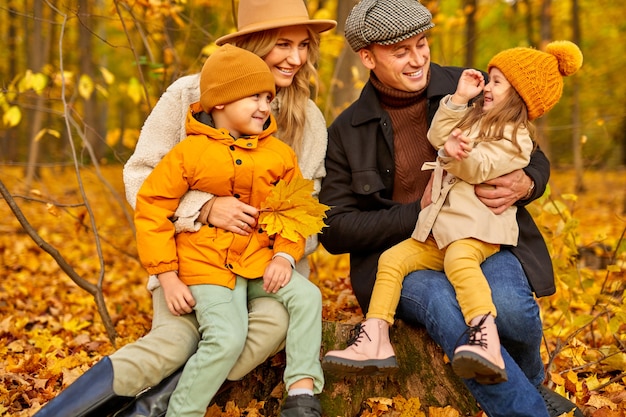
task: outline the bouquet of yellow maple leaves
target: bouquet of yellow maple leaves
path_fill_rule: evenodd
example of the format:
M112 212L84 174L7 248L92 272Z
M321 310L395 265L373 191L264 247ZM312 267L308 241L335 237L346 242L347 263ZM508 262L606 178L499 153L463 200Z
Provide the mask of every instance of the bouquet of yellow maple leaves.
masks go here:
M326 216L326 212L330 207L321 203L313 197L314 188L312 179L296 178L289 183L280 180L262 204L258 222L263 225L269 235L279 234L285 238L294 242L298 241L300 237L304 238L320 232L325 225L323 220Z

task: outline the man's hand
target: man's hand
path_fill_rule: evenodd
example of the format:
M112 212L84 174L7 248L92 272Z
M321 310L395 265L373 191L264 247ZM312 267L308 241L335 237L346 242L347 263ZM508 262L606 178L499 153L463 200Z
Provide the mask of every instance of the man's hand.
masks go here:
M275 293L290 282L292 274L292 266L288 260L280 256L275 256L265 270L263 277L264 284L263 287L267 293Z
M196 303L191 292L186 284L181 281L176 272L172 271L168 271L160 274L158 276L159 281L163 289L167 305L171 313L176 316L191 313Z
M472 149L471 139L462 133L461 129L456 128L451 132L444 145L444 150L447 155L457 160L461 160L467 158Z
M510 207L523 197L525 196L528 191L531 184L531 180L521 168L510 173L475 186L475 192L480 201L487 206L490 210L496 214L500 214Z

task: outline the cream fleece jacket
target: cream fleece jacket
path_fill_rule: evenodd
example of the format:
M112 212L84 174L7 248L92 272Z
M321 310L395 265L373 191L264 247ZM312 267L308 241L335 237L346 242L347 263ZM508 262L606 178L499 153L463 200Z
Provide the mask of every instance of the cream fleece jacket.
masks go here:
M169 150L186 137L185 121L189 105L199 100L199 73L180 78L167 88L144 123L135 151L124 166L123 175L127 200L134 209L137 194L146 177ZM314 180L315 197L319 192L322 179L325 175L324 161L327 145L327 131L325 119L319 109L312 100L309 100L306 110L306 122L302 150L298 157L298 164L302 173L305 178ZM183 197L176 213L177 219L175 223L177 232L186 231L197 231L202 225L197 220L201 207L214 196L210 194L192 190ZM310 270L307 256L317 248L317 236L314 235L307 240L304 257L296 265L297 272L308 278ZM279 110L281 97L280 92L272 104L274 113ZM158 279L151 275L148 288L153 289L159 286Z

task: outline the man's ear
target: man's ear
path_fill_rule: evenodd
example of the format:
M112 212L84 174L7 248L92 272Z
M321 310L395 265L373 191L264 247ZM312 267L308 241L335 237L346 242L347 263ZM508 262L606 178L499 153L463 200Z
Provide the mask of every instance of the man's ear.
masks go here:
M373 53L370 49L366 48L362 48L358 53L362 63L367 69L372 70L374 69L376 65L376 61L375 57Z

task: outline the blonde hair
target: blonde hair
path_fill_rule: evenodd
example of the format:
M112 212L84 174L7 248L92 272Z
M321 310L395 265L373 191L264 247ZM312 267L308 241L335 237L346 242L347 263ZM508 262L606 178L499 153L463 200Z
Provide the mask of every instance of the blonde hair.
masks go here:
M295 75L292 83L289 87L281 88L277 92L279 107L275 116L278 127L277 137L292 147L296 154L300 156L304 134L306 118L306 108L309 99L313 99L317 96L318 78L316 64L319 57L320 34L306 26L309 37L309 44L306 62ZM233 39L230 43L252 52L264 59L269 54L276 44L281 29L270 29L246 35Z
M473 103L472 108L459 122L456 127L462 130L467 130L472 128L472 126L478 125L478 138L476 142L487 142L501 139L504 135L504 130L507 125L513 125L511 141L516 145L521 153L521 148L517 140L517 133L520 128L525 127L529 132L531 138L535 137L535 129L529 118L527 106L515 89L511 87L507 96L503 103L489 111L485 112L482 110L484 99L482 95Z

